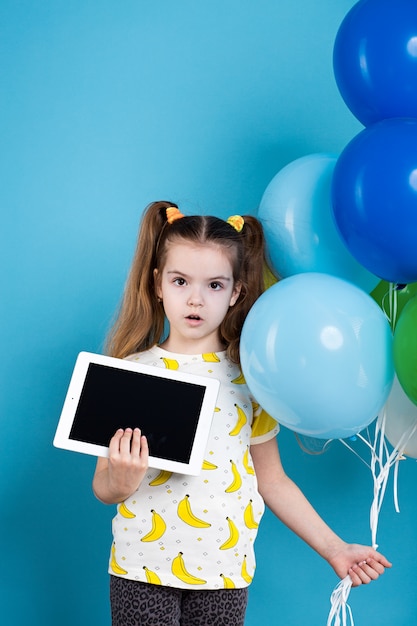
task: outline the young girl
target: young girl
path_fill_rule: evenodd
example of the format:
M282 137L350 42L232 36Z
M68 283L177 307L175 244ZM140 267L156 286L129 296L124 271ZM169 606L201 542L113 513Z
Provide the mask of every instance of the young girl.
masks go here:
M234 216L225 221L215 217L182 215L175 204L156 201L148 207L143 218L136 252L121 308L108 342L108 352L113 356L214 377L222 382L200 476L194 477L153 470L148 467L148 444L138 428L117 431L111 441L108 460L99 457L93 482L94 494L105 503L119 505L113 523L113 540L109 570L111 577L110 594L113 626L134 626L155 624L162 626L243 625L247 601L247 591L255 571L254 543L265 503L275 515L323 557L341 578L349 574L355 586L377 579L390 564L384 556L369 547L346 543L327 526L283 470L277 446L278 424L259 407L247 388L239 367L239 342L242 325L249 310L264 289L265 247L261 224L252 216ZM169 333L164 335L165 319L169 321Z

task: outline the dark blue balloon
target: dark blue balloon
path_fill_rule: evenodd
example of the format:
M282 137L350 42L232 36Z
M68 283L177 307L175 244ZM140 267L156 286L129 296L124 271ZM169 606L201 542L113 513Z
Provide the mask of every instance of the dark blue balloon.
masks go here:
M417 281L417 119L412 118L394 119L384 120L365 129L350 142L341 153L334 168L332 184L332 208L336 224L342 239L353 256L372 273L389 282L406 284Z
M342 97L353 114L366 126L380 120L395 117L417 117L417 0L360 0L349 12L343 20L336 36L333 53L333 63L336 82Z

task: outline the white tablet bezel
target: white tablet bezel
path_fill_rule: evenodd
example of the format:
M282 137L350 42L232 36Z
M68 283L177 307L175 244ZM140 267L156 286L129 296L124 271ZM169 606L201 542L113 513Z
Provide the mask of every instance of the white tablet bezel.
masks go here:
M53 442L55 447L101 457L108 457L109 448L107 447L70 438L70 434L90 364L96 364L133 372L138 372L158 378L176 380L204 387L204 395L191 452L189 463L149 456L149 467L185 474L198 475L202 466L207 441L216 404L220 384L217 379L174 370L166 369L89 352L79 352L70 382Z

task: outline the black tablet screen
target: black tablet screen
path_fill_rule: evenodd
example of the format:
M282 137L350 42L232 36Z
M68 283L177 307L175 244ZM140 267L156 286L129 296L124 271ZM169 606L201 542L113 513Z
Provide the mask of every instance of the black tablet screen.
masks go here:
M118 428L139 427L147 438L151 456L185 463L189 461L205 391L205 386L96 364L90 363L70 434L70 439L107 446Z

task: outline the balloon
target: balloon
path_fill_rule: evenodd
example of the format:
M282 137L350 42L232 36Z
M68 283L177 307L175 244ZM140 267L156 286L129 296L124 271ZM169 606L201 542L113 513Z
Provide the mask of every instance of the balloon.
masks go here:
M400 384L411 401L417 404L417 296L414 296L405 306L399 318L395 329L393 347L394 365Z
M298 444L303 451L311 455L320 455L326 452L333 440L331 439L320 439L315 437L305 436L295 432L295 436Z
M331 181L337 156L324 153L317 153L300 158L287 165L274 177L264 192L258 211L258 217L263 227L271 261L278 274L284 278L295 274L313 271L331 274L355 283L369 293L378 284L378 278L370 273L355 260L343 243L333 221L331 205Z
M263 408L284 426L303 435L326 439L346 438L358 433L374 420L388 397L394 374L392 355L392 333L386 317L372 298L353 284L333 276L313 272L293 276L282 280L268 289L255 303L245 321L241 338L241 364L246 381L253 395Z
M370 294L379 305L387 316L392 328L395 329L396 323L404 307L411 298L417 294L417 282L406 285L397 285L381 280L374 290Z
M386 118L401 117L417 117L417 4L415 0L361 0L346 15L340 26L335 40L333 54L333 64L335 79L341 95L351 112L366 126Z
M392 446L397 447L400 442L402 437L407 437L406 432L410 435L404 449L404 454L413 458L417 458L417 429L412 433L414 426L417 426L417 406L407 397L400 384L396 376L385 407L385 436ZM403 440L402 444L406 443Z
M332 204L335 221L343 240L353 256L372 273L389 282L406 284L417 281L417 119L387 119L363 130L344 148L335 166L332 184Z

